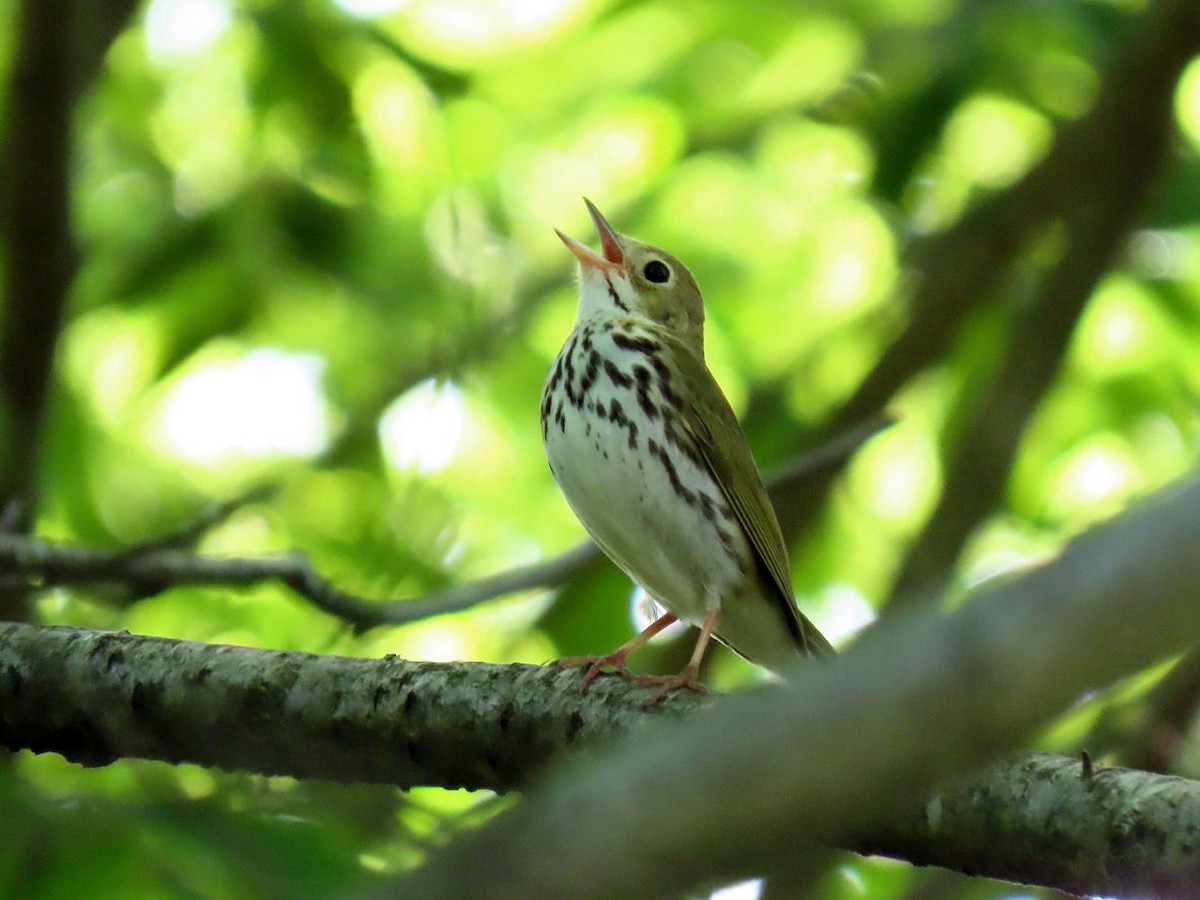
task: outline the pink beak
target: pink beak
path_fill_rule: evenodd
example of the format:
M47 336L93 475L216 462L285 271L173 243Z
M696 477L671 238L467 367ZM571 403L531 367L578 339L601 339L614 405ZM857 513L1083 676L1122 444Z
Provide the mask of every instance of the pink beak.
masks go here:
M625 264L624 254L615 231L591 201L583 198L600 238L603 255L598 254L579 241L556 229L556 233L584 268L593 268L603 270L624 270Z

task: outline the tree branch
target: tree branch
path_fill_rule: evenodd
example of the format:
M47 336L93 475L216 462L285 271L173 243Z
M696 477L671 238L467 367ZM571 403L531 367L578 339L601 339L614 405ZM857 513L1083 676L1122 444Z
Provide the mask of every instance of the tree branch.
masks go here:
M943 780L1015 745L1080 695L1200 639L1193 597L1200 566L1200 479L1195 479L1077 539L1056 562L980 593L948 618L912 615L884 623L832 664L803 667L792 685L714 701L688 694L671 697L663 709L643 709L646 687L606 677L590 693L578 693L578 674L545 667L418 663L316 656L16 624L0 628L0 745L55 751L94 765L128 754L306 777L499 788L525 784L551 757L574 745L603 744L629 730L627 738L555 772L518 807L454 844L396 889L424 897L538 897L663 896L704 880L774 872L803 842L832 843L1094 893L1187 896L1200 891L1197 785L1179 780L1102 769L1082 786L1072 784L1077 766L1045 757L1021 758L986 774L949 788ZM952 839L972 822L986 823L980 843Z
M125 756L191 763L269 775L505 791L529 784L548 762L587 745L606 742L659 718L674 719L714 704L714 698L678 693L656 708L641 706L648 689L618 678L604 678L588 693L578 691L578 674L537 666L410 662L391 657L375 660L270 651L60 627L10 625L0 632L0 747L58 753L85 765L105 765ZM1174 885L1178 891L1200 887L1200 871L1187 874L1196 859L1184 846L1200 824L1200 783L1107 767L1086 778L1078 761L1041 753L1011 758L939 791L922 808L887 824L867 838L850 837L846 848L976 873L1094 893L1104 884Z
M267 483L252 487L237 495L206 504L171 531L142 542L121 548L120 554L131 557L148 554L157 550L192 547L210 531L222 524L246 506L269 500L278 490L278 485Z
M77 264L69 223L69 132L72 97L69 17L61 4L29 0L18 5L18 32L5 133L5 177L0 188L0 208L4 221L4 278L0 325L0 503L16 510L14 530L24 531L32 520L33 493L41 429L55 346L68 290ZM0 586L0 618L27 618L28 610L25 594Z
M101 13L73 0L25 0L18 5L12 81L5 124L4 177L0 182L0 215L3 219L3 304L0 308L0 507L15 511L6 531L27 531L33 516L35 482L56 343L77 264L77 253L70 223L71 122L74 103L85 84L95 75L111 41L127 22L137 5L131 0L103 4ZM27 618L26 596L0 584L0 618Z
M910 820L859 842L859 850L897 857L918 865L932 865L1019 882L1051 886L1071 893L1156 897L1195 897L1200 890L1200 858L1193 838L1200 830L1200 782L1125 769L1101 767L1089 775L1078 760L1036 753L1006 759L937 792Z
M1200 480L1195 479L1081 537L1054 563L985 590L950 616L908 615L880 625L830 665L806 667L785 691L763 692L695 713L672 728L651 724L626 741L544 781L522 805L463 837L395 888L396 894L434 898L575 896L580 897L658 897L701 882L769 873L804 842L848 842L902 816L946 778L1006 751L1086 692L1200 640L1200 621L1195 614L1195 586L1200 569ZM1153 894L1158 883L1139 882L1137 873L1108 874L1099 860L1091 892ZM1196 844L1179 845L1190 864L1174 874L1198 892Z
M650 710L641 706L652 689L617 678L602 678L586 693L579 691L579 672L548 666L410 662L393 656L369 659L264 650L72 628L12 624L0 627L0 747L56 752L81 765L105 765L124 757L184 762L257 773L342 781L508 790L527 782L547 760L583 743L605 741L655 717L674 716L708 702L699 694L681 692Z
M44 585L117 585L130 588L134 598L150 595L172 586L203 584L250 585L277 579L319 608L365 631L383 624L403 624L465 608L497 594L537 585L538 579L550 580L565 576L591 548L586 545L554 560L409 600L374 600L339 590L314 570L301 553L256 557L211 556L186 550L160 549L132 553L125 549L109 550L56 543L26 536L0 534L0 572L37 579Z

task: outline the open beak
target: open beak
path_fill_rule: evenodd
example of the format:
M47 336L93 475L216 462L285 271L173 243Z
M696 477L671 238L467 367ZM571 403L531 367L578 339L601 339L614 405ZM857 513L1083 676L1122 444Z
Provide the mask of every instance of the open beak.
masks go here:
M593 268L603 270L624 270L625 264L624 254L615 231L591 201L583 198L600 238L602 255L595 252L581 242L556 229L556 233L584 268Z

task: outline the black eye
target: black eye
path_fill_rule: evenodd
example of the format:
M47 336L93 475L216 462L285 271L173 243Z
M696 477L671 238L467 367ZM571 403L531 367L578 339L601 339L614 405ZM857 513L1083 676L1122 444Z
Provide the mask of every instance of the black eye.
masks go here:
M644 265L643 274L646 279L651 282L660 284L665 283L670 279L671 273L669 268L666 264L659 260L653 260Z

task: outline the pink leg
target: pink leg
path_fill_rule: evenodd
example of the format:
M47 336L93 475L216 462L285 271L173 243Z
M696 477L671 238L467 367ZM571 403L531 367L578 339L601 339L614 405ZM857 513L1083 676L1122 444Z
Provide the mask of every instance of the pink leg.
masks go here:
M561 668L576 666L588 666L581 686L586 690L603 671L606 666L613 666L619 674L629 675L625 661L628 656L670 625L678 620L674 614L667 613L658 618L634 637L609 654L602 656L581 656L565 658L557 661L556 665Z
M711 639L720 612L719 608L711 611L706 615L694 650L689 662L678 675L670 676L642 675L637 677L637 682L661 685L646 702L650 706L657 704L663 697L675 690L686 688L704 691L704 687L697 682L700 665Z

